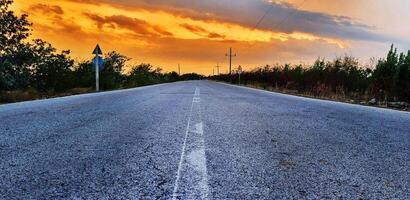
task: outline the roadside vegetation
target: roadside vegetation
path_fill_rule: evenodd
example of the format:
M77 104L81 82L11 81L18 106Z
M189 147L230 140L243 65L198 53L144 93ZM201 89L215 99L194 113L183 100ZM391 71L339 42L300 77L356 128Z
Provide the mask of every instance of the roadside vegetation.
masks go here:
M66 50L59 52L49 43L40 39L29 40L31 24L28 20L28 15L17 16L9 8L14 0L0 0L0 103L4 103L75 94L90 92L94 91L95 83L95 73L93 65L91 61L84 61L76 62L70 56L70 51ZM129 65L129 58L117 52L113 51L104 55L104 68L100 73L100 86L102 90L109 90L142 86L146 85L194 79L202 79L202 76L195 74L188 74L180 76L175 72L164 73L160 68L147 64ZM125 73L125 68L129 69L129 73Z
M311 66L293 65L288 64L271 66L267 65L241 74L241 84L254 87L280 92L311 97L371 105L401 109L407 109L410 102L410 50L406 53L398 53L396 49L392 45L386 57L378 60L374 66L366 67L361 66L356 58L347 56L337 58L331 61L319 59ZM237 84L239 81L239 74L234 74L231 76L227 74L223 74L217 76L209 77L214 80L229 82Z
M401 109L407 109L410 102L410 51L401 54L392 46L386 57L378 60L374 66L362 67L356 58L347 56L337 58L331 61L320 59L310 66L294 65L289 64L270 66L263 66L241 74L241 84L279 92L356 103L393 107ZM14 0L0 0L0 103L4 103L92 92L95 86L95 75L93 63L87 60L77 62L70 57L70 50L65 50L59 52L49 43L41 39L36 39L29 41L31 24L27 15L16 16L9 8ZM203 76L196 74L188 74L180 75L175 72L163 72L160 68L144 63L136 65L130 65L130 58L112 50L104 55L104 68L100 73L100 86L102 90L110 90L185 80L192 80L203 79ZM209 79L234 83L239 83L239 77L236 73L231 76L226 74L209 77ZM126 74L124 69L128 69Z

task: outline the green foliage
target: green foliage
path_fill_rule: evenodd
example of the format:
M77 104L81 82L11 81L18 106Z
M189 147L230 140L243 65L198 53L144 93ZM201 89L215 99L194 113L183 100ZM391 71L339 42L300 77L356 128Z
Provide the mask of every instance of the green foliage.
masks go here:
M400 55L394 79L394 87L392 93L393 93L395 97L397 97L401 99L406 99L409 103L410 101L410 50L409 50L406 56L404 53L400 54Z
M13 3L13 0L0 0L0 56L12 54L16 51L18 51L22 43L29 35L29 28L31 24L27 19L28 16L25 14L19 17L15 15L13 11L9 10L9 6Z
M0 94L9 94L9 100L3 100L8 102L20 99L25 100L30 98L40 96L34 93L39 92L45 94L56 94L68 91L75 91L75 88L83 88L88 92L87 88L91 88L95 87L95 68L91 61L84 61L76 63L70 56L70 51L64 51L57 53L56 49L50 44L45 41L38 39L26 43L26 40L30 34L30 28L31 24L27 19L28 15L16 16L9 8L14 0L0 0ZM117 52L113 51L105 55L104 64L104 68L100 73L100 88L103 90L108 90L126 87L133 87L158 83L182 80L176 72L166 73L162 73L161 69L148 64L142 64L133 67L129 76L123 73L129 58ZM189 77L198 78L193 75L188 75L183 79L189 79Z
M398 54L395 48L391 46L386 58L380 59L374 69L366 69L361 67L357 59L348 56L337 58L332 61L326 61L322 59L317 59L313 65L304 67L300 65L294 66L286 65L268 66L260 67L249 72L244 72L241 76L241 82L244 84L255 84L264 87L272 87L292 90L296 90L303 93L308 93L317 96L327 96L334 94L355 98L365 96L378 98L380 100L394 100L410 102L410 52ZM231 77L228 75L213 76L212 79L236 83L238 80L238 74Z
M311 67L305 67L300 65L292 66L288 64L272 66L264 66L249 72L245 72L240 76L243 84L257 84L266 87L282 88L307 92L317 95L322 95L330 93L352 96L367 96L376 97L380 100L397 100L410 102L410 52L399 54L392 44L386 58L380 59L374 69L363 69L356 58L345 56L329 62L319 58ZM33 91L38 91L42 93L60 93L77 88L90 88L95 87L95 70L93 64L89 61L75 62L70 56L70 51L64 51L57 53L55 48L51 44L39 39L28 42L26 40L30 34L31 23L27 20L28 15L16 16L9 8L14 0L0 0L0 95L7 93L17 96L16 91L25 91L28 96L36 96ZM165 73L159 68L155 68L149 64L141 64L132 67L129 74L124 74L124 70L130 58L113 51L105 55L104 68L100 73L100 85L103 90L107 90L128 87L134 87L167 82L205 79L199 74L187 74L180 76L175 72ZM217 80L237 82L239 75L225 75L210 77Z
M101 71L100 76L100 87L105 90L108 90L117 88L121 87L123 81L123 77L122 72L126 64L126 62L130 60L129 58L114 51L110 52L105 55L104 64L104 69Z
M181 81L194 80L201 80L205 78L204 76L194 73L187 73L189 74L184 74L179 77L180 82Z
M410 101L410 50L407 54L402 53L398 54L397 49L392 45L385 59L380 59L377 64L375 69L372 74L372 92L380 98L390 100L403 100Z
M69 56L70 51L62 51L61 53L57 54L55 49L48 43L42 40L37 39L33 41L33 44L31 45L32 55L32 60L30 68L32 71L33 82L31 85L41 92L52 91L60 92L72 87L74 85L71 81L72 77L72 73L71 69L74 65L74 61Z
M85 88L90 87L90 88L95 86L95 71L93 70L94 66L91 61L81 61L74 66L74 70L73 71L74 77L73 79L76 84L76 87Z
M395 80L394 79L396 74L398 63L398 59L397 49L394 49L393 45L392 45L385 59L380 59L377 64L375 69L372 74L373 82L373 92L377 94L379 98L383 98L385 99L393 96L394 94L392 90L395 84Z
M16 89L26 87L30 84L30 71L24 63L30 59L29 52L29 45L22 42L29 36L29 30L30 24L27 19L27 15L23 15L19 17L15 16L14 12L9 10L9 6L14 2L11 0L0 0L0 90L11 89Z
M131 71L127 77L125 85L128 87L141 86L159 83L164 82L162 74L160 73L162 69L157 68L156 70L152 65L142 63L144 64L137 65L132 67Z
M173 82L182 80L177 72L173 71L174 72L170 72L163 75L165 76L163 78L165 82Z

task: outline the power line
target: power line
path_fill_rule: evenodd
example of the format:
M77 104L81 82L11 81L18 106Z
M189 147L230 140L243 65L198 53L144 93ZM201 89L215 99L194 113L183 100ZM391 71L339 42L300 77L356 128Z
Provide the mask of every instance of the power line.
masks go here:
M253 30L257 29L262 22L265 18L270 12L273 8L273 6L270 6L264 14L264 15L260 16L262 17L260 18L252 29ZM232 72L232 56L236 57L236 54L233 55L232 52L232 48L230 48L230 51L229 55L227 54L224 56L229 56L229 74L233 73ZM249 32L248 36L247 36L246 40L248 40L252 33L253 32ZM217 66L218 68L218 72L219 70L219 66ZM218 73L219 75L219 72Z
M252 29L252 30L257 29L262 22L265 18L270 12L273 8L273 6L270 6L264 14L258 21ZM229 72L231 75L232 59L232 55L231 54L230 58L230 65ZM252 33L253 32L251 32L250 32L247 37L246 39L247 41ZM233 32L231 31L233 30L229 29L230 34ZM231 53L232 54L232 47L230 50L230 55ZM218 75L219 73L219 65L218 67ZM236 55L237 54L233 55L236 56ZM226 30L225 33L227 32Z
M290 17L296 13L297 12L291 12L286 16L284 16L286 17L282 19L277 25L278 26L273 26L276 28L274 29L279 28L280 28L281 25ZM296 7L300 7L303 6L306 1L307 0L303 0L303 2L298 6Z
M255 25L252 29L253 30L257 29L263 21L273 8L274 7L270 5L269 9L267 9L267 10L261 17L257 22ZM232 72L232 56L236 57L236 54L232 55L232 48L230 48L230 52L229 57L230 57L229 62L230 60L229 65L229 74L233 73ZM248 36L247 36L246 40L248 40L252 33L253 32L249 32ZM226 56L228 56L227 54Z
M261 16L255 25L251 30L251 31L248 35L245 41L247 41L251 35L253 30L257 29L261 24L266 17L271 11L273 8L273 4L269 4L269 9L267 9L265 13ZM294 14L295 14L295 12L291 12L281 20L273 29L276 29L280 27L288 18ZM230 48L230 65L229 74L231 74L232 60L232 48ZM300 7L303 6L306 1L307 0L303 0L303 2L296 7ZM250 44L252 45L248 48L247 49L248 52L253 45L254 47L254 44ZM236 56L236 55L237 54L233 55ZM227 54L226 56L228 56Z
M272 4L271 6L270 4L269 9L267 9L267 10L258 21L254 27L251 29L253 30L257 29L262 22L265 18L270 12L273 8ZM246 40L248 40L250 36L252 33L253 32L250 32L247 37Z
M270 7L260 19L257 23L252 30L254 30L258 28L259 26L270 12L273 8L273 4L269 4ZM289 12L289 14L284 17L277 25L274 25L272 30L274 30L280 28L283 23L290 17L296 13L297 12ZM304 1L301 3L296 7L295 8L303 6L305 4L306 0L302 0ZM252 45L246 50L249 51L254 45L255 44L250 44ZM251 33L249 33L247 39L245 40L248 40Z

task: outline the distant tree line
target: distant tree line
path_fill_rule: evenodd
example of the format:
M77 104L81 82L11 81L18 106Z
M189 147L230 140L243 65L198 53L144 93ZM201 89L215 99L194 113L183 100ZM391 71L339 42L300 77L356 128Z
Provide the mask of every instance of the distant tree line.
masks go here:
M358 99L371 99L375 98L379 101L399 101L410 102L410 50L406 53L398 53L396 49L392 45L390 50L385 58L378 60L376 66L364 68L360 66L358 59L348 56L336 58L332 61L326 61L323 59L319 59L310 66L304 66L300 65L292 66L288 64L282 65L260 67L250 71L241 74L241 83L260 86L266 88L293 90L299 93L309 94L313 96L319 96L328 97L334 95L343 96L347 98ZM238 83L238 74L229 75L225 74L211 77L211 79L235 83Z
M8 94L18 92L31 91L37 98L41 98L43 94L52 95L57 95L61 93L67 93L76 88L93 88L95 84L95 70L91 61L87 61L75 62L70 56L70 51L66 50L59 52L49 43L40 39L36 39L31 41L26 41L30 35L30 28L32 24L28 21L28 17L25 13L21 16L16 16L14 12L9 9L14 0L0 0L0 102L8 102L22 100L14 97L8 97ZM108 90L120 88L127 88L174 81L194 79L202 79L202 76L195 74L190 74L179 76L176 72L164 73L161 69L148 64L141 64L133 66L127 66L129 58L114 51L105 54L104 59L104 68L100 73L100 87L104 90ZM126 66L131 68L130 73L123 73ZM26 97L29 99L34 97Z

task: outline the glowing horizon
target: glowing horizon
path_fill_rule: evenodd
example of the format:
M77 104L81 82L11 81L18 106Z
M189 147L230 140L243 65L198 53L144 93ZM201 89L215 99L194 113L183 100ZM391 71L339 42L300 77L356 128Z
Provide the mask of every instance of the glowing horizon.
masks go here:
M367 58L383 56L392 42L402 48L410 48L409 43L402 33L410 33L409 28L399 27L395 30L388 23L389 31L383 31L380 15L372 20L363 16L359 16L353 8L342 17L330 2L319 5L311 1L302 2L297 0L281 1L251 1L243 0L228 4L229 0L216 1L212 0L193 4L185 0L175 0L171 1L157 0L151 2L124 0L120 1L102 0L64 0L60 1L36 0L28 2L16 0L13 9L19 13L27 13L33 25L32 38L41 38L51 43L60 50L70 49L74 58L80 60L89 59L93 56L90 53L96 44L100 44L104 52L115 50L131 58L133 63L150 63L167 71L176 71L178 63L182 65L183 72L195 72L208 75L212 73L212 67L218 63L224 67L221 71L226 71L227 61L225 54L231 46L238 55L234 61L234 66L241 65L248 69L267 64L289 62L287 63L311 62L318 57L331 58L339 55L350 54L359 58ZM369 0L356 2L348 0L345 4L379 6L377 1L371 5ZM271 10L255 29L256 24L270 6ZM388 7L400 3L409 4L404 1L395 0Z

